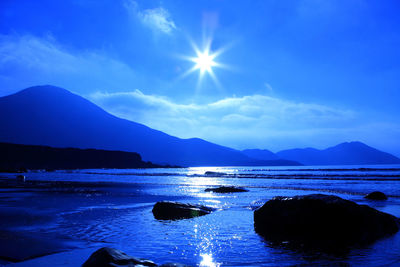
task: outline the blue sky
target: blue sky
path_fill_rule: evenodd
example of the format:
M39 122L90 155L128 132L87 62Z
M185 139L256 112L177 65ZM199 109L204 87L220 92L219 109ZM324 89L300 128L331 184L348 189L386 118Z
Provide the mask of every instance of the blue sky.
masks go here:
M0 96L7 95L33 85L50 84L62 87L88 98L113 114L139 122L182 138L197 137L236 148L267 148L274 151L295 147L309 147L324 148L345 141L358 140L400 156L400 19L398 15L400 8L398 1L337 0L189 1L182 0L166 1L113 0L95 1L46 1L2 0L0 4ZM184 75L195 64L186 58L196 56L192 44L202 49L209 39L211 52L222 51L214 60L223 66L213 68L217 83L206 73L199 82L199 70Z

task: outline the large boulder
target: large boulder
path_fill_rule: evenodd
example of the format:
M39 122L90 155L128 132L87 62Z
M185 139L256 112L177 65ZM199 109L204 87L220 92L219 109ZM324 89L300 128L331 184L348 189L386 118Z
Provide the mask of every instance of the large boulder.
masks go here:
M206 187L205 192L224 193L228 193L243 192L248 192L248 190L240 187L228 186L221 186L219 187L211 188L207 188Z
M130 256L119 250L107 247L103 247L92 254L89 258L81 267L113 267L122 266L127 267L142 266L158 266L154 262L147 260L138 259Z
M152 211L155 218L159 220L171 220L186 219L206 215L212 212L215 209L200 205L184 204L184 203L165 201L160 201L162 202L157 202L154 206Z
M354 246L365 245L370 243L378 239L396 233L399 229L399 219L389 214L378 211L366 205L359 205L354 202L332 195L314 194L309 195L289 197L276 197L266 203L254 212L254 221L255 231L269 241L304 247L310 247L320 249L329 249L349 248Z
M372 200L386 200L388 199L386 195L383 193L379 191L376 191L372 192L364 196L364 198Z

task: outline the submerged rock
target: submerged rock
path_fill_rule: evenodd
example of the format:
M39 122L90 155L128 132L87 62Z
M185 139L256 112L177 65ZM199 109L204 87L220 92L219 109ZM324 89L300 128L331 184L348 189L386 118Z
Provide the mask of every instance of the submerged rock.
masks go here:
M163 264L158 267L191 267L188 265L177 263L165 263L167 264Z
M209 176L213 176L220 177L228 174L222 172L206 171L204 174L204 175Z
M248 190L240 187L228 186L219 186L221 187L211 188L206 188L205 191L206 192L225 193L244 192L248 192Z
M255 231L269 241L281 243L291 243L291 245L315 248L325 250L336 250L348 247L368 244L380 238L396 233L399 229L399 222L398 218L386 213L381 212L365 205L359 205L354 202L332 195L314 194L309 195L290 197L276 197L266 203L254 212L254 221Z
M154 262L147 260L138 259L130 256L119 250L107 247L103 247L92 254L89 258L81 267L106 267L127 266L131 267L136 266L158 266Z
M26 178L25 175L17 175L16 177L17 181L21 182L25 182Z
M157 202L154 206L152 211L155 218L159 220L171 220L186 219L206 215L215 210L212 208L200 205L184 204L184 203L165 201Z
M372 200L387 200L388 198L385 194L379 191L375 191L373 192L372 192L366 195L364 198Z

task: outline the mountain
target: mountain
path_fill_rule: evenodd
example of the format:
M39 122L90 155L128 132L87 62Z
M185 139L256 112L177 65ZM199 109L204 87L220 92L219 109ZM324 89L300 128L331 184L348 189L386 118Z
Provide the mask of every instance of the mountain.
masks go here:
M149 162L142 161L141 157L138 153L130 152L114 151L90 149L62 148L55 148L44 146L23 145L19 144L0 143L0 171L12 171L28 169L83 169L106 168L158 168L163 166L153 164Z
M266 149L244 149L246 150L242 150L242 153L247 156L254 159L267 161L271 162L275 162L275 164L273 165L280 166L297 166L304 165L297 161L289 160L280 158L274 153Z
M214 144L198 138L181 139L153 129L141 124L115 117L89 101L62 88L47 85L31 87L11 95L0 98L0 142L58 147L90 148L108 150L115 150L139 153L145 161L152 161L153 163L186 166L222 166L269 165L284 164L280 161L262 161L250 158L238 151L230 148Z
M265 149L244 149L246 150L242 150L242 153L249 157L256 159L263 160L275 160L279 159L277 155L269 150Z
M351 165L374 164L400 164L400 159L388 153L380 151L365 144L360 142L347 142L322 150L312 148L298 149L290 149L281 151L275 154L280 158L297 161L305 165Z

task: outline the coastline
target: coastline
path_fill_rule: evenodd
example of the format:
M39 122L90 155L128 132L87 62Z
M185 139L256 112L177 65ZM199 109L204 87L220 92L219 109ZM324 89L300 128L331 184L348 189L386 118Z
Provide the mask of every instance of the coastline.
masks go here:
M27 173L27 179L23 184L15 179L16 174L8 174L0 179L1 204L0 216L6 218L6 224L0 225L1 233L7 231L12 238L9 248L17 252L21 249L29 255L22 262L6 264L9 266L76 266L81 264L98 248L108 246L125 251L132 256L150 259L158 263L170 261L193 265L199 264L202 260L201 255L213 253L215 266L230 264L240 264L240 257L228 253L239 253L239 248L255 259L247 264L257 266L260 260L265 266L277 266L267 258L284 261L288 265L321 262L328 260L323 258L299 260L299 254L286 250L278 253L279 249L265 246L265 242L254 232L252 218L253 210L272 197L280 195L286 196L317 193L331 193L353 201L371 206L379 210L400 216L400 202L398 197L391 197L387 202L373 202L363 198L363 190L373 191L369 185L354 195L351 190L336 193L320 180L290 180L292 184L286 187L281 185L288 182L280 179L264 179L194 176L158 176L157 170L145 170L144 173L155 172L154 175L144 176L135 184L132 175L120 174L124 170L107 170L111 175L98 174L92 171L40 173ZM201 218L170 222L160 222L154 219L151 210L155 202L163 200L180 201L187 203L197 203L214 206L218 211ZM203 191L208 187L220 184L243 186L250 191L239 194L217 194ZM397 246L400 234L378 242L372 248L386 254L387 258L393 258L393 252L386 251L379 246ZM306 188L307 184L296 187L300 182L320 185L320 188ZM23 249L18 245L21 240L28 240L29 247ZM369 257L359 258L350 255L351 262L364 261ZM30 251L30 246L44 249L38 252ZM349 261L342 258L336 258L335 263ZM340 181L352 187L352 181ZM185 173L193 174L192 170L184 169ZM387 181L391 186L398 181ZM53 250L45 250L46 246Z
M146 203L156 201L160 197L154 197L141 191L138 193L140 186L134 184L113 182L91 182L30 180L23 182L10 178L0 178L0 185L0 264L7 264L7 266L14 266L11 264L29 264L54 255L61 255L65 252L78 251L87 246L93 246L90 242L72 238L55 231L46 231L46 228L56 227L57 221L57 216L72 214L81 210L101 207L105 201L113 202L113 205L131 205L134 197L134 204ZM78 266L72 262L70 266Z

